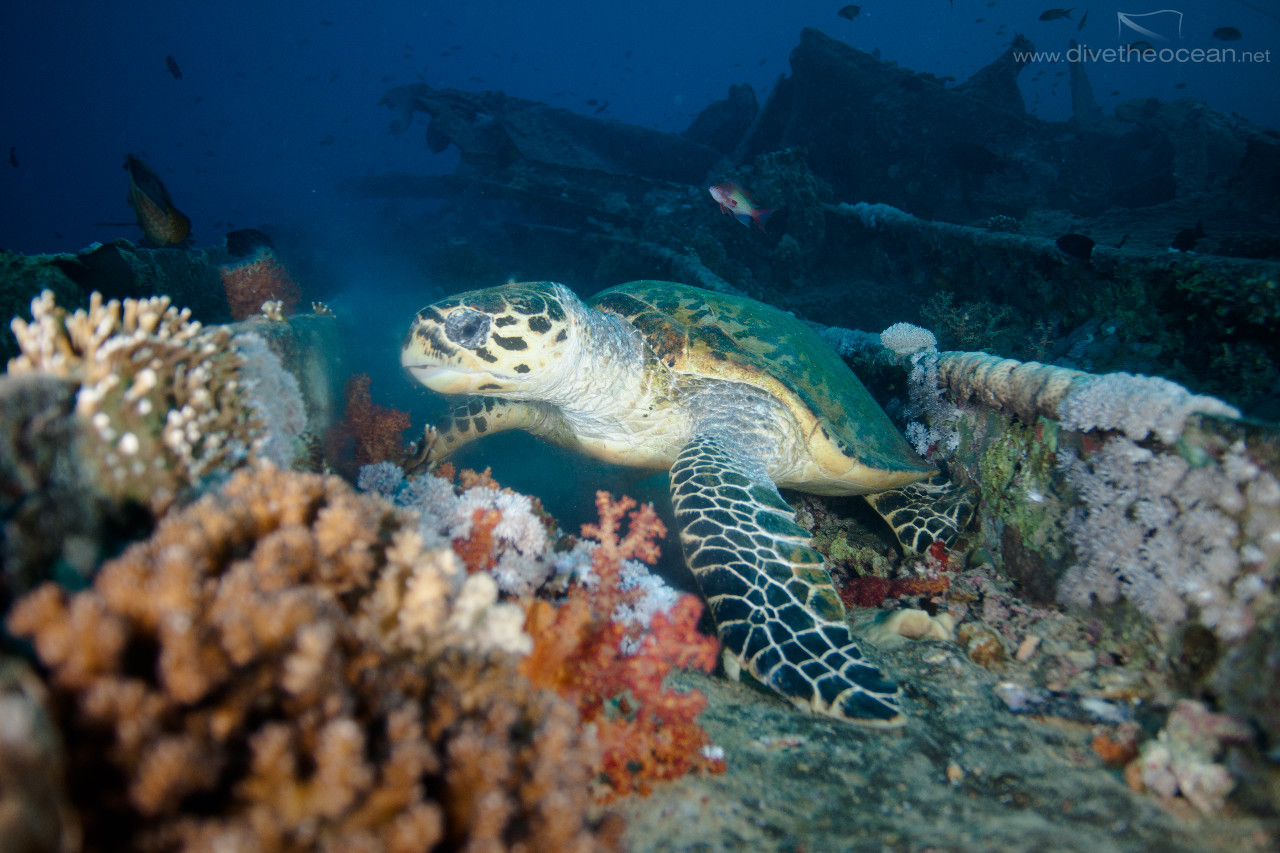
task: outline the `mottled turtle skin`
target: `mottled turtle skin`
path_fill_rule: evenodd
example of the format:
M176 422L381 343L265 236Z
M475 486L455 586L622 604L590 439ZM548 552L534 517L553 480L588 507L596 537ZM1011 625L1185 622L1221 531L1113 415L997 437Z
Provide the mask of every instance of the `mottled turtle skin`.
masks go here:
M669 282L640 280L603 291L585 304L563 285L546 282L510 284L451 296L419 311L402 348L402 363L414 378L440 393L473 395L438 429L428 429L420 450L420 463L436 462L471 440L496 431L519 428L612 463L669 470L673 504L686 560L697 579L717 627L729 675L745 670L801 708L864 725L893 726L904 722L898 687L862 657L823 561L776 486L819 494L863 495L890 523L904 548L913 552L955 536L973 509L966 493L933 477L937 472L913 451L856 377L830 347L801 321L761 303Z

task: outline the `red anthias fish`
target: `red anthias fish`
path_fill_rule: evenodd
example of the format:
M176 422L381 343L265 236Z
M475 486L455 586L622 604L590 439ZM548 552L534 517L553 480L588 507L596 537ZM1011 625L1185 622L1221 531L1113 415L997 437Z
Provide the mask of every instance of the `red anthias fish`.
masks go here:
M721 211L726 214L732 214L745 226L749 227L752 220L765 232L764 223L776 209L759 209L745 190L733 181L709 187L709 193L720 206Z

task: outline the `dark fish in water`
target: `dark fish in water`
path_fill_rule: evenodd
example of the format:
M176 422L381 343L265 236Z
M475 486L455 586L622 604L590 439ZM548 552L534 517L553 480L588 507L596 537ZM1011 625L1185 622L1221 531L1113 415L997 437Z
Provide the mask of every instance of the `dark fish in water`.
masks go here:
M1077 32L1083 29L1087 20L1088 14L1088 10L1082 15L1082 16L1078 23Z
M129 174L129 191L127 199L147 240L158 247L177 246L190 236L190 219L175 208L164 185L153 171L138 158L129 153L126 157L125 167Z
M170 55L166 55L166 64L168 72L172 75L174 79L182 79L182 74L181 70L175 59Z
M1206 236L1206 233L1203 228L1202 221L1198 220L1194 228L1188 228L1180 230L1175 236L1171 244L1172 249L1183 252L1193 250L1198 240Z
M851 20L857 17L861 11L861 6L851 4L845 6L838 10L837 14L841 17Z
M598 115L606 111L609 107L609 102L606 100L599 105L594 111L594 115Z
M274 250L273 242L270 237L259 229L249 229L232 230L226 235L225 242L228 253L235 257L246 257L255 253L261 248Z
M1131 43L1126 46L1126 52L1134 52L1145 53L1149 51L1155 51L1154 45L1146 41L1139 40Z
M18 160L16 156L16 148L11 146L9 150L9 161L10 165L14 168L18 168Z
M1095 245L1095 241L1084 235L1076 233L1067 233L1057 239L1056 244L1060 250L1069 255L1088 261Z
M1213 31L1212 37L1219 40L1228 41L1238 40L1242 38L1242 32L1236 27L1227 26L1218 28Z
M324 146L331 145L336 141L336 137L332 134L328 134L320 140L320 145Z
M1066 18L1070 20L1073 8L1065 9L1055 8L1044 11L1039 17L1039 21L1049 21Z

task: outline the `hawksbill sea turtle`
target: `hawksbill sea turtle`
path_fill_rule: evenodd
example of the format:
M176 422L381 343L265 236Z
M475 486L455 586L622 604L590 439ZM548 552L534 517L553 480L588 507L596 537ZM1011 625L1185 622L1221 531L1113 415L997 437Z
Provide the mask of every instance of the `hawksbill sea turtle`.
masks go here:
M859 652L827 568L776 487L827 495L863 495L890 524L907 552L920 552L936 540L951 541L973 510L967 492L943 480L910 447L858 379L823 339L798 319L762 303L669 282L639 280L606 290L585 303L563 285L547 282L515 283L453 295L419 311L402 347L401 362L415 380L440 393L476 395L454 409L446 424L426 431L416 464L436 462L471 440L502 430L522 429L560 445L618 464L670 470L671 495L686 561L701 587L722 643L727 673L736 679L742 668L802 709L870 726L895 726L905 722L899 688Z

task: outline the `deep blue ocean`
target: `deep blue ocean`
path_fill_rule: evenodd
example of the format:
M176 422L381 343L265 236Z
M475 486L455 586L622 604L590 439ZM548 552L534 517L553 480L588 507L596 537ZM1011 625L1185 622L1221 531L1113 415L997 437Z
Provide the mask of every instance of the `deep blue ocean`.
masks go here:
M336 199L333 187L343 178L381 172L450 173L457 151L432 156L421 144L421 125L400 137L386 131L393 115L377 104L387 88L418 82L467 90L489 90L669 131L679 131L734 83L749 83L763 102L806 26L916 71L963 80L998 56L1019 32L1043 51L1066 51L1071 39L1098 50L1151 39L1117 19L1166 9L1166 4L1093 4L1056 20L1038 20L1051 4L988 0L866 1L854 19L840 18L835 0L747 2L656 0L644 3L555 2L341 2L97 3L54 1L4 3L0 18L0 248L23 252L69 251L137 232L94 222L131 222L120 164L130 151L154 167L192 223L196 246L218 243L227 229L283 223L346 242L352 254L375 247L387 206ZM1139 97L1203 99L1213 110L1280 127L1280 55L1260 63L1093 63L1087 70L1100 107ZM1270 0L1187 0L1146 28L1167 34L1170 47L1280 50L1280 5ZM1071 113L1064 63L1046 62L1025 70L1019 80L1030 113L1060 121ZM1235 27L1242 37L1226 43L1211 35L1221 27ZM172 57L181 77L171 74L165 58Z

